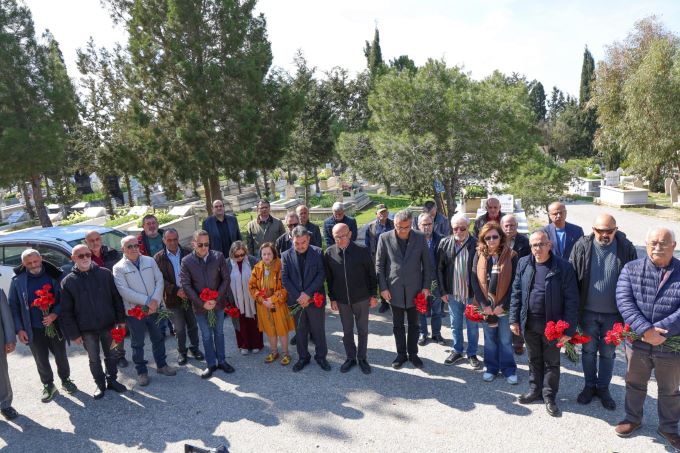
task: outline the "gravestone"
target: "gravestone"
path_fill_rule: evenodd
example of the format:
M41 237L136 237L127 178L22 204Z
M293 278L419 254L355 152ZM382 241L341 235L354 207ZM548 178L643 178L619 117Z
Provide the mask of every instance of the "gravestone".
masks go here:
M623 174L624 171L623 170L620 166L619 169L618 167L616 171L619 175L619 176Z
M333 189L337 187L338 187L338 177L334 176L332 176L328 178L327 183L327 188L329 189Z
M670 185L669 191L670 191L671 204L674 204L678 202L678 188L677 183L673 180Z
M186 217L192 214L194 207L193 205L182 205L178 206L174 206L168 213L171 215L175 215L181 217Z
M86 208L83 213L86 217L90 218L94 218L106 216L106 209L102 207L89 207L91 208Z
M285 198L288 199L293 199L297 198L296 190L294 185L286 185L285 192Z
M666 195L670 195L670 186L673 179L669 177L667 178L666 178L664 182L665 192Z
M620 174L616 171L610 171L605 173L605 185L608 186L615 186L619 184L620 178Z
M634 187L641 188L643 187L643 180L640 176L636 177L633 183Z
M128 212L128 215L132 215L141 216L145 215L146 213L149 209L149 207L145 205L141 205L143 206L135 206L131 208Z
M8 224L12 224L28 220L28 215L26 212L22 211L17 211L19 212L14 212L10 214L7 218L7 222Z

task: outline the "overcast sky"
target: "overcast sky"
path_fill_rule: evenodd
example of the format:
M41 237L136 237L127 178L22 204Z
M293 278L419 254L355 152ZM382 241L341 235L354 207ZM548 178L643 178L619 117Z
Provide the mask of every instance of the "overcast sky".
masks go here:
M483 78L497 68L507 74L517 72L542 82L548 92L554 84L567 93L578 95L583 50L586 44L597 61L603 57L605 46L624 38L636 21L654 14L673 32L680 33L680 0L597 1L470 0L260 0L256 9L266 16L275 65L290 70L296 49L302 49L309 64L321 71L340 65L354 72L363 70L366 63L363 54L364 41L372 39L376 23L380 31L382 53L385 61L406 53L420 66L429 58L444 58L448 64L462 66L476 78ZM75 60L77 48L84 47L89 37L93 37L98 46L112 47L115 42L125 42L125 33L120 29L115 29L107 13L96 0L24 0L32 12L38 33L48 27L60 43L71 77L78 76Z

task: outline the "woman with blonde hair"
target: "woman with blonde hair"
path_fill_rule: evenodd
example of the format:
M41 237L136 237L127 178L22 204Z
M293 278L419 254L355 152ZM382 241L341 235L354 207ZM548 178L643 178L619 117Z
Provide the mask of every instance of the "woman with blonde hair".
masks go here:
M281 365L288 365L291 361L288 349L288 334L295 329L295 325L287 305L287 292L282 283L281 274L281 263L274 245L269 241L260 246L261 261L256 264L252 271L249 283L250 294L256 302L258 328L267 335L270 346L270 352L265 358L265 363L271 363L279 358L278 342L280 342L283 355L281 359Z
M229 252L229 258L227 262L227 268L230 274L230 285L236 306L240 313L235 331L238 348L242 355L259 352L263 347L263 341L262 334L258 328L255 299L251 296L249 287L251 274L256 262L255 257L248 255L245 243L239 240L232 243Z

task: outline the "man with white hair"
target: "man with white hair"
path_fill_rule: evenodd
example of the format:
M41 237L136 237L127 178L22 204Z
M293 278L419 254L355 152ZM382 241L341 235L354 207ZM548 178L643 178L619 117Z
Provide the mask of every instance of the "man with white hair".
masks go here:
M451 220L452 234L442 239L439 245L437 253L437 272L438 284L442 294L442 300L449 304L449 315L451 324L453 343L452 353L445 359L445 365L452 365L464 358L463 353L464 342L463 331L463 321L465 320L467 329L468 343L466 353L469 364L476 369L481 368L481 363L477 357L479 333L479 324L469 320L464 316L465 306L471 302L473 295L471 283L472 264L476 249L477 241L470 233L469 229L470 223L469 219L462 214L455 214Z
M335 243L334 239L332 235L332 230L335 225L339 223L344 223L349 227L352 235L351 241L355 241L357 238L358 232L356 220L349 216L345 215L345 211L343 203L339 202L335 202L332 207L333 214L324 221L324 235L326 239L327 248Z
M675 450L680 450L680 437L677 432L680 419L680 354L664 344L672 337L680 336L680 261L672 256L676 245L674 231L663 227L652 227L646 235L646 256L627 263L623 268L616 287L616 303L625 323L641 338L626 346L627 363L625 405L626 418L615 427L616 434L621 437L628 437L641 426L648 384L653 369L658 389L657 405L659 424L657 431Z
M157 373L168 376L176 375L176 370L167 364L164 340L158 325L158 316L157 311L162 300L164 288L164 278L154 258L140 254L138 239L134 236L126 236L121 240L124 256L113 268L113 275L116 286L123 300L127 315L127 323L131 336L131 345L133 352L133 358L138 376L138 382L141 387L149 384L148 372L144 355L144 342L146 330L148 331L152 346L153 355L157 368ZM147 315L141 319L129 315L128 311L136 307L140 307L148 309Z
M9 294L9 302L12 310L15 328L19 339L22 343L28 345L34 358L43 387L41 402L45 403L51 401L57 391L54 385L54 378L49 359L50 351L56 362L58 374L62 382L62 388L71 394L76 392L77 388L70 378L70 368L66 351L66 342L61 332L57 319L61 311L61 300L60 281L62 271L47 261L43 261L42 257L37 250L30 248L23 251L21 258L22 265L14 270L15 274L11 282ZM48 314L44 315L41 309L33 306L33 302L40 297L38 292L46 290L54 299L54 304L47 309ZM55 334L48 336L47 329L51 325Z
M522 234L518 234L518 222L514 214L506 214L501 219L501 226L506 236L506 240L509 247L517 253L518 259L529 255L531 251L528 238ZM513 334L513 347L515 354L520 355L524 354L524 338L520 335Z
M494 197L489 197L486 202L486 213L482 215L475 220L474 227L474 234L476 238L479 234L479 233L485 224L491 221L500 222L500 220L505 214L501 212L501 208L500 201Z

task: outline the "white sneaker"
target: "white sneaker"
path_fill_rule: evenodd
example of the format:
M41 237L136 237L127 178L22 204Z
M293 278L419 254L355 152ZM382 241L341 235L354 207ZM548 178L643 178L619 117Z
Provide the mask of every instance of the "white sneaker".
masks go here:
M260 352L260 349L256 348L251 351L253 352L251 353L256 354Z
M517 385L518 383L518 379L516 375L511 375L513 376L508 376L506 379L507 383L513 385Z
M496 376L493 374L486 372L484 372L483 376L483 380L487 382L490 382L494 380Z
M249 354L249 351L246 349L241 348L240 351L243 356L244 354L244 356Z

